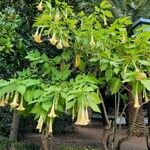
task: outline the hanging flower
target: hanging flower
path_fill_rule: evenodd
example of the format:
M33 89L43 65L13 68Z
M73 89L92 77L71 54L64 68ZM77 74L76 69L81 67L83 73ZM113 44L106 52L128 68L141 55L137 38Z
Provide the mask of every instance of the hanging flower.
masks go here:
M58 9L57 8L57 12L55 16L55 20L53 21L59 21L60 19L60 14Z
M95 44L94 38L92 33L91 38L90 45L93 46L95 46L96 42Z
M18 101L19 94L17 90L15 93L15 95L13 101L10 105L12 108L16 108L19 104L17 103Z
M136 73L136 80L140 81L146 79L147 77L145 73L138 70Z
M105 14L103 19L104 21L104 25L106 26L107 25L107 21L105 16Z
M62 49L63 47L61 40L59 40L59 42L56 47L59 49Z
M138 93L138 82L136 85L135 97L134 100L135 100L134 104L134 108L140 108L139 100Z
M58 40L57 40L54 32L51 39L49 39L49 40L52 45L56 45L56 44Z
M78 111L77 121L74 123L77 125L85 125L89 124L88 115L87 117L88 113L87 115L85 108L84 110L84 106L83 108L80 107Z
M34 41L38 43L42 43L41 36L42 35L38 33L38 29L34 35L33 34Z
M4 107L5 105L5 103L4 96L3 96L0 102L0 107Z
M78 67L80 65L81 61L81 59L80 54L76 54L75 59L75 67Z
M149 102L149 100L145 89L144 88L143 95L145 99L145 103Z
M72 120L76 119L75 118L75 108L73 106L72 111Z
M24 111L25 109L23 105L23 97L21 97L21 101L19 107L16 109L19 111Z
M52 133L53 131L52 125L53 119L54 118L50 118L49 125L49 133Z
M87 122L87 123L91 123L90 122L88 111L88 108L86 106L85 113L85 118Z
M41 11L43 10L42 1L38 4L37 8L40 12Z
M55 114L55 106L53 101L53 105L52 105L50 113L49 112L48 117L54 118L58 115Z
M10 97L10 93L8 92L6 95L5 100L5 104L8 104L8 101Z
M38 123L36 129L40 130L38 131L41 132L42 131L42 127L43 127L44 120L42 116L43 115L41 115L38 121Z
M122 43L126 43L126 36L124 31L122 34L122 41L121 39Z
M70 46L67 38L66 41L65 39L63 43L64 47L68 48L69 46L70 48Z

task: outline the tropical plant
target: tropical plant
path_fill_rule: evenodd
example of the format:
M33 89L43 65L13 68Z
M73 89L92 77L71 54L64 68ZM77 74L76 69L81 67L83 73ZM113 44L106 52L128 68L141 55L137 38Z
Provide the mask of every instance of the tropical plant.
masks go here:
M88 107L92 108L95 112L100 112L98 105L101 103L103 104L103 99L99 91L99 87L106 85L112 95L120 93L124 88L129 90L132 95L132 107L138 112L141 106L149 101L148 94L147 94L150 89L150 80L148 77L150 61L149 62L150 51L149 42L150 32L144 32L128 38L127 27L132 24L131 20L127 17L120 18L113 20L113 16L110 10L111 8L111 4L104 0L101 4L95 6L94 11L89 14L87 14L82 11L78 13L71 6L64 2L56 0L52 2L47 0L42 0L36 8L42 13L36 18L34 25L35 33L33 36L34 41L39 45L46 43L53 46L52 52L57 51L55 55L42 51L33 50L27 54L26 59L30 62L30 66L21 72L18 72L15 78L7 80L0 80L0 88L1 106L8 104L14 109L28 113L34 113L38 123L36 128L40 131L52 133L52 125L55 118L65 112L71 114L74 120L76 125L87 125L90 121L88 113ZM143 92L144 102L140 103L138 94ZM133 125L138 116L136 113ZM133 132L134 130L131 126L130 131ZM112 124L107 120L108 125ZM131 88L127 88L129 84ZM46 126L45 130L42 129ZM110 24L107 22L113 22Z

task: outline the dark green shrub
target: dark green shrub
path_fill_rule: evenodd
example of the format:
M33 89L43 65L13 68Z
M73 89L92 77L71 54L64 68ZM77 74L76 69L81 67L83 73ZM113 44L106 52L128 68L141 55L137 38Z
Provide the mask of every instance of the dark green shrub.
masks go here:
M12 112L11 114L8 107L3 107L5 108L0 107L0 135L5 136L7 137L9 134L11 125L12 117Z
M13 144L13 145L15 148L15 150L40 150L39 146L32 144L26 144L18 142L12 142L7 139L7 138L0 136L0 150L9 150L12 144Z
M74 132L75 128L73 124L72 117L70 115L64 114L60 117L55 119L54 122L54 129L53 127L54 131L54 134L59 134L70 133Z

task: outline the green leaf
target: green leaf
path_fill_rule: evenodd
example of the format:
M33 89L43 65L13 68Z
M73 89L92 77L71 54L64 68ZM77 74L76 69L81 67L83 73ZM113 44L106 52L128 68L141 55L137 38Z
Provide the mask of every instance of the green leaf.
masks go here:
M150 91L150 80L148 79L144 79L146 80L141 80L141 82L148 91Z
M100 7L103 9L111 8L111 4L110 4L105 0L104 1L100 3Z
M31 89L27 89L25 93L24 94L24 98L27 102L31 102L33 98L32 91Z
M88 103L90 107L91 107L93 111L98 112L100 112L100 110L97 104L95 104L92 100L88 99Z
M97 94L98 93L92 92L88 94L87 98L91 100L96 104L98 104L102 102L100 98Z
M23 96L26 90L26 86L24 85L18 85L17 87L17 91L21 93Z
M41 90L35 90L34 89L33 94L34 99L36 99L42 95L43 93L43 91Z
M42 108L47 111L49 111L49 110L52 105L52 101L49 101L42 103Z
M107 69L105 73L105 77L106 81L109 81L111 79L112 75L112 70L111 69Z
M107 10L104 11L104 12L107 17L112 18L113 18L113 16L111 12Z
M121 87L121 80L117 78L112 78L109 84L111 93L114 94L118 92Z
M66 103L66 110L68 110L74 106L76 101L70 101Z

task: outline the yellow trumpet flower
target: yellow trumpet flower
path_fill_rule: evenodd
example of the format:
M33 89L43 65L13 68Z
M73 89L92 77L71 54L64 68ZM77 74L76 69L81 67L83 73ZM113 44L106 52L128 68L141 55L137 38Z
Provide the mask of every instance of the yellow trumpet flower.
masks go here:
M19 111L24 111L25 109L23 105L23 97L21 97L21 101L19 107L16 109Z
M8 104L8 101L10 97L10 93L7 93L5 99L5 104Z
M122 43L126 43L126 37L124 32L123 31L122 40L121 39Z
M42 43L41 36L38 32L38 29L34 35L33 34L34 41L38 43Z
M15 93L15 95L13 101L10 105L12 108L16 108L19 104L17 103L18 101L19 94L17 90Z
M63 43L64 47L66 47L66 48L70 47L68 40L67 38Z
M53 122L52 118L50 118L49 127L49 133L52 133L53 132L52 123Z
M54 32L53 35L51 39L49 39L49 40L52 45L56 45L56 44L58 40L57 41L56 37Z
M90 44L91 46L95 46L96 43L95 43L93 35L91 35L91 39Z
M42 11L43 10L42 1L37 5L37 9L40 11Z
M149 100L145 89L144 88L143 95L144 93L145 103L149 102Z
M54 118L58 115L55 114L55 106L53 101L53 105L52 105L50 113L49 112L48 117L53 118Z
M80 54L76 54L75 59L75 67L78 67L80 65L81 61L81 59Z
M104 21L104 25L106 26L107 25L107 21L105 16L105 14L103 19Z
M60 16L59 11L58 9L57 12L55 16L55 20L53 21L59 21L60 20Z
M4 107L5 105L4 96L3 96L0 102L0 107Z
M85 108L84 110L84 106L83 108L80 107L78 111L77 121L74 123L77 125L85 125L89 124L88 115L87 117L88 113L87 115Z
M85 118L87 122L87 123L91 123L90 122L88 111L88 108L86 106L85 113Z
M135 100L134 104L134 108L140 108L139 100L138 93L138 82L136 85L136 91L134 99Z
M40 130L38 131L41 132L42 131L42 127L43 127L44 120L42 116L43 115L41 115L38 121L38 123L36 129Z
M59 49L62 49L63 48L62 41L60 39L59 42L57 46L55 46Z

